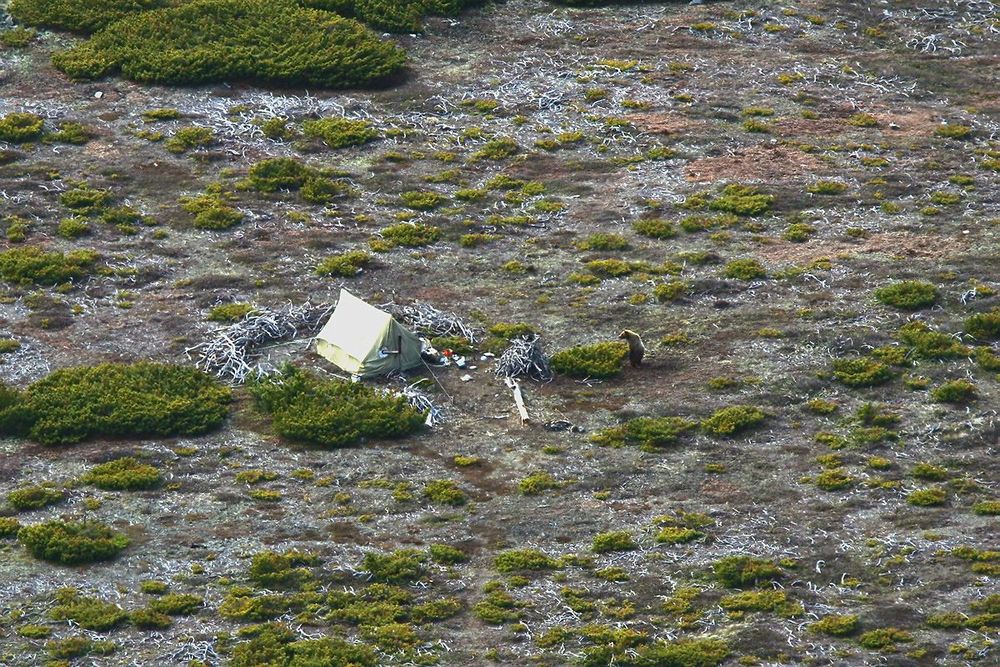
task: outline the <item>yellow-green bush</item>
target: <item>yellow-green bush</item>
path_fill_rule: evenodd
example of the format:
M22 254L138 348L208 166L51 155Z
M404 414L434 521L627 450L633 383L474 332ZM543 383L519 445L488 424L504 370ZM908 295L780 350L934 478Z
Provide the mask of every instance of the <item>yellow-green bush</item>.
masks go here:
M7 502L13 508L19 511L24 511L38 509L61 502L66 498L63 490L55 488L51 483L43 483L21 487L11 491L7 495Z
M58 370L6 401L0 396L0 431L24 436L44 444L72 444L95 436L112 437L196 435L217 428L226 417L232 392L207 375L195 369L150 363L107 364Z
M352 277L358 274L372 262L372 256L365 252L355 250L331 256L319 262L315 269L315 273L320 276Z
M122 623L128 615L116 604L104 602L96 598L82 596L76 589L65 588L59 590L56 594L57 605L51 608L49 612L50 618L57 621L71 621L82 628L94 631L107 631Z
M551 366L555 372L576 377L589 377L599 379L614 377L621 371L624 359L628 352L628 347L626 343L616 341L577 346L561 350L551 357Z
M95 79L118 73L137 82L181 85L240 80L291 85L312 85L338 89L375 83L401 70L406 56L395 44L383 41L357 21L326 12L301 7L290 0L197 0L177 6L131 14L97 32L88 41L53 56L55 66L74 79Z
M97 252L90 250L75 250L67 253L57 252L47 252L35 245L10 249L0 252L0 278L7 281L22 284L52 285L85 278L91 273L100 256Z
M82 482L107 490L139 490L153 488L160 482L161 478L159 470L151 465L141 463L133 457L123 457L95 466L82 477Z
M36 114L15 112L0 118L0 141L15 143L23 143L41 138L44 133L44 120Z
M70 521L55 520L47 522L25 526L18 532L18 540L34 557L59 564L72 565L113 559L117 554L128 546L130 541L124 534L115 531L105 524L91 521Z
M130 14L152 9L165 7L170 4L170 0L12 0L9 6L9 12L16 20L27 25L64 30L81 33L92 33Z
M725 586L736 588L753 586L780 578L783 574L780 568L770 561L742 555L726 556L713 564L713 571L717 580Z
M701 428L710 435L718 437L730 437L755 427L762 423L767 417L766 413L758 407L744 405L737 405L718 410L701 422Z
M916 310L933 305L938 299L938 289L933 285L924 281L908 280L890 284L875 290L875 297L881 303L905 310Z
M379 133L373 129L368 121L334 117L307 121L303 125L303 131L306 136L322 140L327 146L337 149L360 145L379 139Z
M591 441L601 445L616 446L634 445L646 449L669 446L677 443L681 435L693 428L696 424L680 417L643 417L630 420L619 426L603 430L591 437Z
M424 414L409 406L405 398L384 395L364 384L321 379L307 372L287 366L279 376L254 383L248 386L259 410L271 418L273 428L279 435L295 441L328 447L346 446L369 438L401 438L417 432L424 426Z

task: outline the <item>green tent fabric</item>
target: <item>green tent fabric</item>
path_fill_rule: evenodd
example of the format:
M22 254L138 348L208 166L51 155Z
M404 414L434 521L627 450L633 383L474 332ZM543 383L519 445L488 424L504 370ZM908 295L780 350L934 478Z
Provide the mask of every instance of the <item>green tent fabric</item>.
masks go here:
M316 338L318 353L346 372L366 378L386 375L394 371L402 371L422 365L420 340L417 336L402 326L389 314L371 305L342 288L336 308L328 321Z

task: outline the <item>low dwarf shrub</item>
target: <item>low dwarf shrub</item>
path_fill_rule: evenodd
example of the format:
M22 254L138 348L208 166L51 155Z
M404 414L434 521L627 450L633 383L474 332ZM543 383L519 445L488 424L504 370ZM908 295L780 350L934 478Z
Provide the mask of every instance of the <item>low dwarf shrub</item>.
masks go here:
M30 485L13 490L7 494L7 502L13 508L19 511L24 511L38 509L61 502L65 499L65 492L47 484L40 485Z
M10 249L0 252L0 278L6 281L21 284L53 285L74 280L80 280L90 275L100 256L97 252L90 250L77 250L65 253L59 252L47 252L35 245Z
M777 565L770 561L742 555L726 556L713 564L713 571L716 578L720 583L728 587L737 588L756 585L772 581L781 577L783 573Z
M589 377L598 379L609 378L614 376L621 372L624 360L628 352L628 344L616 341L577 346L561 350L551 357L551 366L555 372L576 377Z
M280 435L294 441L327 447L345 446L370 438L402 438L419 431L424 426L424 414L409 406L405 398L385 395L364 384L321 379L309 373L288 366L278 376L247 385L259 410L271 418L273 428Z
M303 131L306 136L319 139L331 148L337 149L360 145L379 139L379 133L373 129L368 121L334 117L307 121L303 125Z
M110 560L129 545L130 541L124 534L115 531L105 524L91 521L70 521L54 520L48 522L25 526L18 532L18 540L36 558L64 565L71 565Z
M938 290L934 285L921 281L909 280L895 283L876 289L874 294L877 300L886 305L905 310L916 310L933 305L938 300Z
M133 457L123 457L96 466L83 476L82 481L105 490L138 490L154 488L162 479L159 470L151 465L141 463Z
M56 29L87 34L92 33L132 13L168 6L171 0L12 0L9 7L10 14L18 21L26 25Z
M643 417L627 421L619 426L604 430L591 437L591 441L601 445L618 446L633 445L646 449L669 446L677 443L681 435L693 428L695 424L685 419L678 417Z
M95 79L118 73L137 82L179 85L241 80L288 85L308 85L332 88L353 87L376 83L401 70L406 58L401 48L380 38L357 21L326 12L301 7L290 0L197 0L163 8L130 14L98 31L88 41L53 55L54 65L73 79Z
M372 262L372 256L363 251L349 251L341 254L331 256L319 262L314 270L317 276L351 277L358 274Z
M66 588L59 590L56 594L57 605L49 609L49 618L58 621L70 621L85 629L95 631L107 631L119 625L127 618L127 614L116 604L104 602L96 598L82 596L76 589Z
M23 143L40 139L44 133L44 119L34 114L28 113L15 112L0 118L0 141L12 143Z
M718 437L730 437L755 427L762 423L767 417L766 413L758 407L743 405L737 405L718 410L709 417L701 421L701 428L710 435Z
M232 392L207 375L194 369L150 363L128 364L108 364L59 370L32 384L5 407L0 400L0 427L43 444L72 444L95 436L116 437L198 435L216 428L226 417Z

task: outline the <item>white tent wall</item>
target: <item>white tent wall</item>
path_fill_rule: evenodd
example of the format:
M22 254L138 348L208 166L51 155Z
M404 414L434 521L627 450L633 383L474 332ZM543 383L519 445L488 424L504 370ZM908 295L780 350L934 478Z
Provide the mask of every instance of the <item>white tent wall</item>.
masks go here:
M345 289L341 289L339 301L332 315L317 337L317 352L344 371L364 377L375 377L420 366L422 362L420 355L421 345L419 338L400 324L389 314L356 297Z

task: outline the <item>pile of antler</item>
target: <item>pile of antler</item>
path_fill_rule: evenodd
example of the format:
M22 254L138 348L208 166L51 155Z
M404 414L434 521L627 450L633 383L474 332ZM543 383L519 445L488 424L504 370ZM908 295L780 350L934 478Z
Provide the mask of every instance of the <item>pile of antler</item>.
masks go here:
M475 343L475 331L467 325L455 314L439 310L427 304L421 303L415 303L411 305L400 305L391 302L379 306L410 327L433 336L457 336L467 338L471 343Z
M232 384L243 384L247 379L263 377L272 373L277 369L272 365L261 361L262 348L275 343L294 339L302 335L314 335L326 320L333 307L325 304L315 305L306 303L298 306L290 304L279 310L262 309L251 312L242 320L219 330L208 340L185 350L188 357L197 354L196 367Z
M537 381L547 381L552 379L553 375L547 359L544 354L539 335L517 337L510 341L510 345L501 355L497 361L494 371L497 377L504 378L511 378L525 376Z

